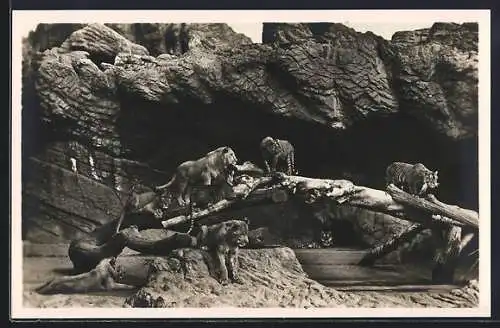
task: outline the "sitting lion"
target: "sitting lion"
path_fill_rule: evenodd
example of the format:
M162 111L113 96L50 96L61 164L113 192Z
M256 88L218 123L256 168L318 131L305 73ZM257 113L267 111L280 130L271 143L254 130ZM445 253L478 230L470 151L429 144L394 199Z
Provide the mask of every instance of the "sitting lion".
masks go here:
M232 174L236 168L237 158L233 150L229 147L220 147L208 153L203 157L197 160L191 161L187 161L179 165L176 172L168 183L164 185L154 188L158 191L163 190L168 188L181 207L185 205L189 202L192 185L212 185L221 180L225 180L229 185L233 185ZM221 175L225 179L220 179Z
M240 247L244 247L249 243L248 232L248 226L247 222L240 220L230 220L209 226L200 226L200 232L197 236L198 247L206 247L212 256L217 266L216 271L211 265L212 263L209 259L207 262L210 272L219 271L218 281L223 285L227 285L230 278L232 282L242 284L243 282L238 275L238 269L239 265L238 256L238 251Z

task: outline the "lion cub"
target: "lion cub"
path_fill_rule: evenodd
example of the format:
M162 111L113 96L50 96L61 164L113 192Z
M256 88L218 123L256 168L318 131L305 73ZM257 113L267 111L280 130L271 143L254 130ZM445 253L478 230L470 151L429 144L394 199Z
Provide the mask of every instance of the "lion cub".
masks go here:
M218 281L223 285L227 285L230 278L232 282L242 284L243 282L238 275L239 264L238 255L239 248L247 245L249 241L248 236L248 222L241 220L230 220L209 226L204 225L200 227L200 231L197 237L198 243L198 247L205 247L213 258L217 268L213 269L211 260L207 261L210 272L219 271Z

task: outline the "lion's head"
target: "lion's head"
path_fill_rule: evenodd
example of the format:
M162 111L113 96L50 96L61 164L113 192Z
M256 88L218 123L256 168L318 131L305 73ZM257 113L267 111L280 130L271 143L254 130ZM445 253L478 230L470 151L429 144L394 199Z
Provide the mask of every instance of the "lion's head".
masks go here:
M228 244L232 246L242 247L246 246L249 242L248 234L249 230L248 225L245 218L245 220L234 220L226 221L227 233L225 237Z
M226 167L236 168L236 165L238 160L235 153L232 148L228 147L221 147L221 150L223 157L224 162Z
M220 147L208 153L206 157L208 158L212 165L217 166L222 170L226 171L229 170L233 170L238 169L236 165L238 160L235 153L232 148L227 146L223 146L225 147Z

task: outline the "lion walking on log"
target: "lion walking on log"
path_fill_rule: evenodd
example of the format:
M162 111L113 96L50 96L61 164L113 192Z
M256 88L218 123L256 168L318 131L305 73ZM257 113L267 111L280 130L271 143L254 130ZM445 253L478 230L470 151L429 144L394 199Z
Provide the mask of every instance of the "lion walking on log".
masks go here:
M161 191L167 189L171 192L173 198L175 198L180 206L186 205L190 200L190 194L193 185L204 185L206 186L213 185L222 175L227 183L232 186L232 172L236 169L237 159L235 152L229 147L224 147L220 147L208 153L203 157L197 160L184 162L178 166L176 172L168 183L155 188L156 191Z

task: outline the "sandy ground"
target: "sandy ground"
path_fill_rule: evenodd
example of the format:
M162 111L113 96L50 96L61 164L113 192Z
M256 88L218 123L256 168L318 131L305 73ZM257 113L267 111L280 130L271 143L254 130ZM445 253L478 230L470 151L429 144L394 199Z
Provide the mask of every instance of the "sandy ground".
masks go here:
M396 290L390 289L362 290L346 290L338 285L334 288L328 287L306 277L298 265L300 270L277 267L266 267L264 276L259 264L260 257L256 255L254 259L248 258L246 266L248 269L243 275L249 283L242 286L222 288L215 282L206 279L199 285L180 282L172 281L175 289L163 294L182 299L176 306L225 306L224 300L234 299L233 306L253 307L268 306L303 307L317 306L324 307L469 307L477 306L477 291L473 288L453 289L437 286L433 290L408 288ZM67 275L73 266L67 257L25 257L23 263L23 279L24 283L23 300L25 307L57 308L62 307L123 307L126 299L140 292L158 294L156 289L148 287L106 292L62 295L40 295L33 290L52 277ZM350 277L348 266L340 267L345 277ZM188 294L186 290L199 291L199 298ZM245 300L241 295L253 295ZM390 271L390 276L397 274ZM414 272L414 277L421 275ZM266 281L262 279L272 277ZM169 276L169 280L175 277Z
M40 295L33 290L53 277L67 275L73 267L68 257L25 257L23 261L23 280L24 284L23 297L24 307L39 307L44 308L67 307L122 307L124 303L125 298L135 293L138 288L132 288L128 290L67 295Z

